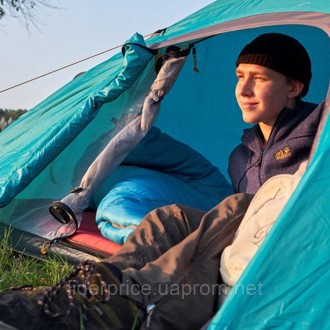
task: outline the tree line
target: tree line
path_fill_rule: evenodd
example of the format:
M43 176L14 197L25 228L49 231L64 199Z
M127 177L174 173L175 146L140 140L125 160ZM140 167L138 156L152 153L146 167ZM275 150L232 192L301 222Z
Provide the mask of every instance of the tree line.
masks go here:
M23 109L19 109L15 110L11 109L1 109L0 107L0 132L2 131L9 125L27 111L28 110Z

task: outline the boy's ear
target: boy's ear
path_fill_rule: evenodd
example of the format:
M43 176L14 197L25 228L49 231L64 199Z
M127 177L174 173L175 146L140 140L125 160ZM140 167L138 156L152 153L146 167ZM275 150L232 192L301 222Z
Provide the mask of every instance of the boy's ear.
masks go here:
M304 85L301 81L295 80L291 80L291 88L290 90L289 97L294 98L295 98L300 95L303 89Z

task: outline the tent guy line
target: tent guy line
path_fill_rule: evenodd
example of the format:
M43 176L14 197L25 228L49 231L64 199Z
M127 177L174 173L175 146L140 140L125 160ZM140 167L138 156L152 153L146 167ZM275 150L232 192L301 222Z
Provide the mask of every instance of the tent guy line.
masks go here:
M1 93L8 91L26 84L39 79L57 72L65 69L83 62L88 60L119 48L123 47L124 43L113 47L109 49L90 56L85 58L56 69L48 72L39 76L35 77L17 84L7 88L0 90L0 94ZM144 38L146 38L155 34L159 32L157 30L156 32L145 35Z

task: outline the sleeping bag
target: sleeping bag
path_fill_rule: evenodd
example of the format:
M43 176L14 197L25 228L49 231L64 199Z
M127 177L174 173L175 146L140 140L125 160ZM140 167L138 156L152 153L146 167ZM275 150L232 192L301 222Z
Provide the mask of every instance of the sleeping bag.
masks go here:
M221 172L199 153L190 147L174 139L154 126L146 136L132 152L128 155L124 161L105 182L98 193L94 198L94 202L97 206L96 221L103 236L115 242L122 244L133 231L147 213L158 207L171 204L181 204L204 210L208 210L214 206L221 200L232 193L232 188Z

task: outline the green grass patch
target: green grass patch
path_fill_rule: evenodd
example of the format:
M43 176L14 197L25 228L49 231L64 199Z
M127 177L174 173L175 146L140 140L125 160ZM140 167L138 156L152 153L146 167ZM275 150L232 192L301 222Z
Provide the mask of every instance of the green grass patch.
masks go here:
M6 231L3 238L0 242L0 292L11 287L15 287L24 285L43 286L52 286L73 270L73 266L68 263L62 256L56 255L43 260L38 259L15 253L9 244L10 231Z

